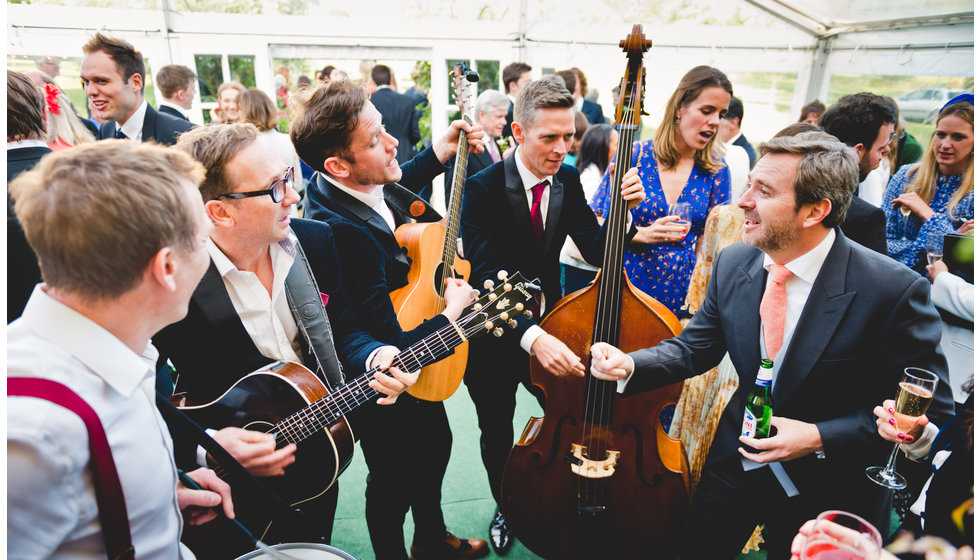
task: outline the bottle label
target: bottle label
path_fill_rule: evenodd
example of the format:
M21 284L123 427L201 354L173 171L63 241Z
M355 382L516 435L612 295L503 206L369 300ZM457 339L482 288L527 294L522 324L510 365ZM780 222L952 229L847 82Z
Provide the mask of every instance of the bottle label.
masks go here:
M755 384L756 386L765 387L771 387L772 383L771 376L767 379L760 376L756 378Z
M754 437L758 420L754 414L746 407L743 419L743 425L741 435L747 437Z

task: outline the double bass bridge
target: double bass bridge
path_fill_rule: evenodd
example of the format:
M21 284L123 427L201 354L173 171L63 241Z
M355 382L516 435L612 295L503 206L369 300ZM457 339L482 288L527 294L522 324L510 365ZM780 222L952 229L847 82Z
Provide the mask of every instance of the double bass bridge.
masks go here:
M610 450L606 450L606 458L601 461L590 459L586 456L588 450L584 445L571 443L572 450L568 458L572 472L576 475L586 478L598 479L611 477L614 473L616 464L620 455L620 451Z

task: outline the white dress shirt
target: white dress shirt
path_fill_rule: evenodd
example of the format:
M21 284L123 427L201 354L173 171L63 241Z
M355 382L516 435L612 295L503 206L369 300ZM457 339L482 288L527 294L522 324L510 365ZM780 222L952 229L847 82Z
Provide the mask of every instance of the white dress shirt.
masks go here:
M273 267L273 279L271 296L254 272L239 270L210 238L207 242L208 251L224 283L233 305L253 343L261 354L271 359L302 363L297 324L289 306L284 287L286 278L294 260L296 239L291 232L289 238L279 243L270 245L269 249Z
M383 185L377 185L372 193L364 193L342 185L327 174L322 174L324 178L345 193L351 196L371 209L381 217L393 232L396 228L396 224L393 212L388 206L383 196Z
M750 169L750 159L745 149L741 146L734 144L734 141L738 139L741 135L737 135L729 142L725 144L725 154L724 159L729 169L731 176L731 186L730 201L736 202L745 191L748 183L748 176Z
M142 130L148 105L145 98L139 107L129 119L121 126L116 122L117 129L120 128L125 136L132 141L136 143L142 142Z
M155 405L155 365L157 354L151 344L141 357L99 325L51 297L38 284L20 319L8 326L8 376L37 377L58 381L72 389L96 411L105 430L122 485L136 557L142 560L165 560L195 558L179 541L182 523L175 492L177 477L169 432ZM47 401L26 397L7 397L7 552L9 559L106 559L106 552L92 480L86 427L75 413Z
M48 147L48 144L42 140L36 139L27 139L23 140L9 142L7 144L7 150L19 149L23 148L36 147Z
M542 218L542 224L547 224L547 215L550 198L550 187L553 183L553 175L539 179L525 166L521 158L521 147L519 146L515 152L515 162L527 197L529 210L533 205L533 187L543 181L547 181L548 187L543 190L539 206ZM535 324L527 329L521 339L520 345L526 352L531 353L531 347L536 339L546 333L541 327ZM545 296L541 292L541 308L546 307Z

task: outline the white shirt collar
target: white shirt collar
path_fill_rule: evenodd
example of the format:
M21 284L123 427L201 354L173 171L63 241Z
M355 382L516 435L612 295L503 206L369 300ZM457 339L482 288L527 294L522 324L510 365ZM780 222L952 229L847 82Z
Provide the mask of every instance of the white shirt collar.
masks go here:
M181 106L163 99L159 104L161 107L166 106L171 108L177 111L185 117L189 118L189 111Z
M7 150L34 147L48 147L48 145L45 141L37 139L26 139L18 141L7 142Z
M219 273L223 278L231 272L240 270L234 264L213 241L210 237L206 243L207 249L215 266ZM270 252L275 262L280 252L287 254L291 258L295 258L296 251L295 247L299 242L291 230L287 238L277 243L270 245Z
M581 112L584 105L584 97L583 97L576 99L574 107L575 111Z
M392 86L388 84L384 84L386 85L381 85L377 86L376 90L386 89L393 90Z
M835 229L830 229L824 239L815 247L808 252L787 263L785 266L797 277L812 285L815 281L836 237ZM764 259L763 266L768 272L770 265L775 262L768 254L764 254Z
M543 180L548 182L550 186L553 182L553 176L548 176L541 179L537 178L524 164L521 158L521 147L519 146L515 153L515 160L519 174L521 178L525 191L529 190L534 186L538 184Z
M46 339L65 350L84 364L96 375L100 377L112 388L128 398L146 378L154 374L152 364L159 354L149 341L142 357L136 354L113 334L97 323L47 294L43 288L45 284L37 284L21 317L25 325L38 336Z
M364 193L346 186L342 184L328 174L320 173L325 179L343 191L373 209L377 203L383 202L383 185L377 185L372 193Z
M136 142L142 142L142 131L148 104L144 99L136 111L121 127L123 133L128 138ZM120 127L118 122L116 122L117 128Z

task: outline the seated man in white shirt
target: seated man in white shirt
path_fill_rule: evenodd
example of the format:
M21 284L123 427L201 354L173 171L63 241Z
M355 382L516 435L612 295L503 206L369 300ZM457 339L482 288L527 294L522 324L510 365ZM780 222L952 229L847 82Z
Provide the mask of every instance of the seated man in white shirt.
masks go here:
M151 334L185 315L191 293L209 264L205 243L211 228L196 188L204 173L202 167L186 155L159 147L117 142L90 144L46 157L35 170L20 175L10 186L27 239L39 257L43 279L27 303L23 316L8 329L8 377L40 377L64 384L96 410L103 425L121 483L135 555L142 559L194 558L179 542L183 522L181 509L221 506L225 516L234 517L229 487L206 468L189 474L204 490L189 490L178 482L169 433L154 404L154 368L156 351L150 343ZM8 397L7 406L8 557L13 558L106 558L106 548L91 468L86 428L79 417L62 407L33 397ZM189 518L192 524L214 518L215 511L200 509Z

